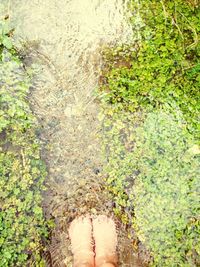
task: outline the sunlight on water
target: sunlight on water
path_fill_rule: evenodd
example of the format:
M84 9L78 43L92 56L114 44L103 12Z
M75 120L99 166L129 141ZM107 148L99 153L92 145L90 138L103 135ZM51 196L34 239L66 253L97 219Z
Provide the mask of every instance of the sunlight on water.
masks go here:
M131 33L130 28L124 18L124 10L126 7L126 2L122 0L115 1L111 0L69 0L62 1L50 0L46 1L42 0L24 1L14 0L10 0L10 13L12 21L17 25L15 33L23 39L39 41L43 49L58 66L65 66L70 57L73 59L74 66L80 54L95 51L95 50L100 42L109 43L113 41L120 40L121 43L130 39Z

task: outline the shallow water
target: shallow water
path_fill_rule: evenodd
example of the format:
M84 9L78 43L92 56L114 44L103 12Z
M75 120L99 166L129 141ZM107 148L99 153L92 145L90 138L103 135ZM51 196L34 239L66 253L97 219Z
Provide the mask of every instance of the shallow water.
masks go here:
M39 120L41 127L39 135L44 147L43 157L48 167L47 191L44 196L44 209L47 218L55 217L56 227L52 234L51 243L47 248L46 258L49 266L71 266L71 255L67 229L70 223L77 215L89 213L94 216L98 214L107 214L112 216L112 202L103 190L101 169L104 163L101 157L101 150L99 137L101 132L100 125L97 118L98 114L98 105L94 92L98 84L102 64L101 51L104 46L125 43L131 40L132 32L127 22L128 13L126 12L127 0L117 0L22 0L2 1L5 12L9 14L11 22L15 27L15 36L17 45L24 55L24 61L27 66L33 63L40 67L35 78L30 97L32 108ZM119 223L119 253L121 261L121 266L138 266L136 254L132 253L131 243L127 238L125 229Z

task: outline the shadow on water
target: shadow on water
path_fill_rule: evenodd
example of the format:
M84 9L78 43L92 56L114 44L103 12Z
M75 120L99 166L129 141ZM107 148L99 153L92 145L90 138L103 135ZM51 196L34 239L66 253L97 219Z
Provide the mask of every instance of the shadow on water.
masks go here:
M113 217L112 204L103 188L101 171L103 163L100 153L99 135L101 130L97 119L98 107L93 91L98 84L102 64L101 51L102 46L112 44L124 43L130 40L131 30L124 16L126 9L126 0L115 1L111 0L31 0L23 0L4 1L5 12L9 13L11 21L16 28L15 33L16 43L25 55L25 62L28 66L31 62L39 68L31 91L30 100L33 110L40 122L41 127L40 136L44 146L43 153L48 169L47 191L44 196L44 210L47 218L55 218L56 226L52 233L51 240L46 256L49 266L72 266L71 259L70 245L67 230L70 222L78 215L89 213L93 215L106 214ZM122 266L140 266L137 260L137 256L132 251L132 245L127 237L126 230L119 224L119 252Z

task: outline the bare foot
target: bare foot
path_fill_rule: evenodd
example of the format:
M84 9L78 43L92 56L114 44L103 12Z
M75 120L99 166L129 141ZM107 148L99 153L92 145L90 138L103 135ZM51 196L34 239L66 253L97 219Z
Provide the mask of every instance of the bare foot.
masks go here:
M93 245L92 230L92 226L91 219L88 217L81 217L79 218L74 220L71 224L69 230L69 234L71 241L72 251L74 258L74 267L93 267L94 265L94 253L93 249L94 243Z
M117 236L115 224L113 220L102 215L93 220L93 235L95 242L95 250L96 254L95 259L95 263L97 267L104 266L112 267L113 266L117 266L117 256L116 252L117 240Z

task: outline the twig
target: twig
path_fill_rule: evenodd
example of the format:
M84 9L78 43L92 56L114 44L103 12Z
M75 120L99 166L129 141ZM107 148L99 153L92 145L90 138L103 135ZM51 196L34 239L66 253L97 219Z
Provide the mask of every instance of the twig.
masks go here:
M165 26L167 24L167 20L168 14L166 10L165 6L163 2L163 0L161 0L161 2L162 6L165 19Z
M188 48L198 44L199 41L197 32L196 31L193 27L193 26L190 22L185 15L180 12L178 12L179 14L183 16L190 26L187 27L190 28L194 34L194 42L187 47Z
M174 24L177 28L179 32L182 37L183 41L184 40L184 36L178 24L177 23L176 10L176 4L175 7L175 16L176 17L172 18Z
M179 26L176 22L176 19L174 18L172 18L172 21L173 23L177 28L183 40L184 40L184 37L182 31L181 31Z
M25 156L23 150L21 150L22 162L23 168L25 168L26 164Z

